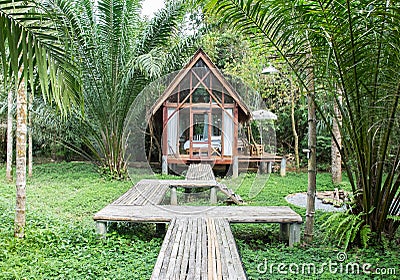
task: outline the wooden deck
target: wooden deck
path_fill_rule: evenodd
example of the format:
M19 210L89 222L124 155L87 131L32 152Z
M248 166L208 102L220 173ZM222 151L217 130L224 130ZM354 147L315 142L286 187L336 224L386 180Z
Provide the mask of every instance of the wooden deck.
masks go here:
M171 222L166 235L154 268L151 280L179 279L188 279L192 280L201 279L246 279L246 277L234 239L227 220L219 218L214 219L208 218L174 218Z

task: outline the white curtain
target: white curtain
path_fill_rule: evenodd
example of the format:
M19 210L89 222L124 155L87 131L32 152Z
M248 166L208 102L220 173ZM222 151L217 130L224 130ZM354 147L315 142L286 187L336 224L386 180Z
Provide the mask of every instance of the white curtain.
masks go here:
M206 112L204 115L204 120L203 135L203 141L208 141L208 126L209 128L208 121L208 115Z
M178 122L179 112L174 113L176 109L174 108L168 108L168 116L169 120L167 124L167 129L168 149L168 153L169 155L173 154L172 155L177 153L178 140Z
M233 110L234 109L225 109L223 112L223 154L226 156L232 156L233 154L233 147L234 131Z

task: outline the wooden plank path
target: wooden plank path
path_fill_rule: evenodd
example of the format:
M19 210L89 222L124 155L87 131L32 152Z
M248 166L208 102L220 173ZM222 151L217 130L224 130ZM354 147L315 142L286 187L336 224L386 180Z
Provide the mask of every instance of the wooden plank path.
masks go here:
M222 218L175 218L172 219L155 265L151 278L153 280L176 279L200 280L201 279L246 279L246 275L242 265L238 251L228 221Z
M165 223L170 223L155 266L151 279L167 280L172 279L205 279L209 280L242 279L247 279L229 223L280 223L281 237L289 240L289 247L300 241L300 225L302 221L302 217L288 207L268 207L248 206L244 207L222 206L194 206L160 205L169 189L171 190L171 202L176 199L173 197L177 187L188 188L211 188L211 201L216 202L215 188L218 188L238 203L240 197L231 197L234 193L216 181L210 165L197 164L189 168L187 180L142 180L116 200L95 214L93 218L96 222L98 233L105 236L108 222L124 222Z

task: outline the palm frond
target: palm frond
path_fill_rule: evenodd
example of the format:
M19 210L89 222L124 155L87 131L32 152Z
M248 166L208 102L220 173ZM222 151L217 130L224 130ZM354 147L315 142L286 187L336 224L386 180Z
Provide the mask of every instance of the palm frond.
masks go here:
M0 45L0 49L3 65L3 73L8 80L12 78L18 83L18 73L20 70L24 72L23 76L27 77L30 82L31 89L34 90L34 77L37 73L41 86L42 94L50 101L55 100L60 109L65 113L70 104L75 104L81 101L79 86L76 71L77 69L74 60L70 60L62 39L63 34L54 22L54 18L62 19L56 14L52 14L47 3L40 5L34 1L26 1L16 0L14 1L2 1L0 4L0 34L1 40ZM63 90L56 90L57 86L61 86ZM50 77L49 73L54 73Z

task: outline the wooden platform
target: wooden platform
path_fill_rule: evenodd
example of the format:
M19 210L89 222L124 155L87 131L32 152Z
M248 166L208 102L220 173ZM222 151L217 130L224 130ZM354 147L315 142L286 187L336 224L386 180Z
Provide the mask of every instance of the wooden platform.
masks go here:
M144 206L126 205L116 205L110 204L94 215L99 234L105 234L106 230L106 223L110 221L152 223L169 223L175 218L223 218L232 223L279 223L281 226L281 237L288 240L290 246L300 241L300 225L302 222L302 217L288 207L284 206L260 207L262 206L248 206L244 207L236 206L183 206L161 205L148 205Z
M155 280L178 279L186 279L190 280L203 279L246 279L246 275L243 268L234 238L227 220L220 218L174 218L171 222L167 232L153 271L151 279Z
M164 198L166 193L169 189L169 185L168 182L160 180L142 180L136 184L124 194L112 203L111 205L149 205L147 204L153 205L161 203Z
M287 206L271 206L267 207L261 206L185 206L159 205L147 205L143 206L127 205L116 205L110 204L95 214L94 221L118 221L141 222L149 222L156 223L163 222L168 223L174 218L225 218L232 223L302 223L302 217Z

